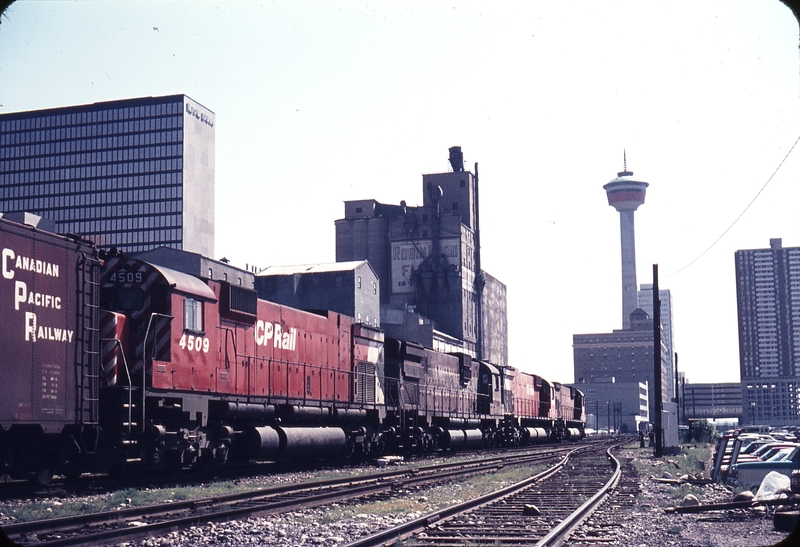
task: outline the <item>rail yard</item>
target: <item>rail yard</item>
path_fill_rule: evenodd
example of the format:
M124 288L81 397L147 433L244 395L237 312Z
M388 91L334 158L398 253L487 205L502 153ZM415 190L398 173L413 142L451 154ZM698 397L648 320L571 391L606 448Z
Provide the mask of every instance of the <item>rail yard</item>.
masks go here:
M338 478L330 478L330 470L293 472L235 480L246 488L242 493L183 501L169 498L177 489L168 487L149 489L163 492L162 501L154 507L132 507L124 502L103 512L100 523L95 516L67 519L69 527L55 519L24 525L11 520L15 505L42 503L57 508L71 499L54 497L42 502L8 500L0 504L0 525L21 545L119 545L150 547L196 545L322 545L327 547L350 545L535 545L556 545L560 539L544 536L609 482L615 485L594 512L581 515L579 525L570 531L565 545L664 545L687 546L738 545L773 545L787 538L788 532L773 529L774 509L765 506L679 514L668 509L681 505L684 492L692 491L702 505L730 502L734 494L723 486L692 476L694 480L664 479L664 472L683 473L686 457L655 459L634 440L615 439L611 458L604 454L610 443L585 443L543 447L512 454L473 454L457 462L433 460L393 461L383 469L364 467L340 470ZM524 488L521 494L510 493L520 482ZM619 476L614 478L615 462L619 461Z

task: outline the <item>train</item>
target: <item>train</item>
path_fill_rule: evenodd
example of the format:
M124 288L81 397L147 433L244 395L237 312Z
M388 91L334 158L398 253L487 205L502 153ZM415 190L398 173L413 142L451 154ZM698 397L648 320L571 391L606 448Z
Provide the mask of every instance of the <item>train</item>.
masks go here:
M101 248L79 236L57 234L0 218L0 328L3 340L0 356L0 473L47 483L55 473L73 477L85 472L121 474L134 470L176 472L189 468L213 470L230 462L311 458L372 458L387 454L411 454L580 439L585 436L584 395L577 389L511 368L476 360L466 353L445 353L388 336L379 328L360 323L352 317L332 311L311 312L260 299L255 290L223 279L206 279Z

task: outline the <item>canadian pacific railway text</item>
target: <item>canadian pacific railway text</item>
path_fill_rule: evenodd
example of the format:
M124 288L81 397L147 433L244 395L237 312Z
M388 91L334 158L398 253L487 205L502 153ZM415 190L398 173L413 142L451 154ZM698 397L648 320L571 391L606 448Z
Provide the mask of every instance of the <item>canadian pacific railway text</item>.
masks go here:
M20 255L16 255L12 249L4 248L2 252L2 273L4 278L9 279L14 279L14 268L20 270L30 271L52 277L59 277L59 265L34 259Z
M60 272L60 265L24 256L17 253L11 248L3 248L0 254L1 258L0 269L3 279L14 280L13 299L15 311L20 311L21 307L61 310L63 306L63 297L47 293L29 290L29 284L25 281L15 278L17 273L29 272L35 276L42 276L59 278ZM37 314L32 311L26 311L22 317L24 328L24 337L25 341L35 342L41 340L71 343L75 331L57 326L40 324Z

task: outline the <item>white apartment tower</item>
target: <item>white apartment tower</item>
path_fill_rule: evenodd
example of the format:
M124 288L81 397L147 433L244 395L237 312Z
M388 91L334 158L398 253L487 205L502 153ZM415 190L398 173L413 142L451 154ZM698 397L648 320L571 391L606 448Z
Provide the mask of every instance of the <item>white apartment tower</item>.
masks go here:
M770 249L738 250L735 255L743 413L745 422L753 424L780 425L800 425L800 247L784 248L780 238L770 240Z

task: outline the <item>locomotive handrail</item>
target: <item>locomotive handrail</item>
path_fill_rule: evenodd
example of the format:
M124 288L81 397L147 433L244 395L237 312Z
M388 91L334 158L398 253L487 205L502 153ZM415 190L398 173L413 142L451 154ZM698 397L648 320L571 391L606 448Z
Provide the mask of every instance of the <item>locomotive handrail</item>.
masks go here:
M216 327L217 329L225 331L225 342L224 346L225 348L224 357L225 361L226 369L230 370L230 360L229 355L227 349L227 345L228 335L231 334L231 339L233 347L233 355L238 356L235 333L232 328L217 325Z
M162 317L170 320L174 318L173 316L152 312L149 319L143 342L143 354L144 366L142 372L142 404L141 413L142 417L140 427L140 432L144 434L146 423L146 409L145 405L146 397L147 359L147 341L154 318ZM152 354L151 356L151 363L155 360ZM153 348L153 355L155 353L155 348Z
M119 350L125 370L127 378L128 406L128 433L131 434L132 412L132 380L122 344L118 338L101 338L101 342L113 342L119 349Z

